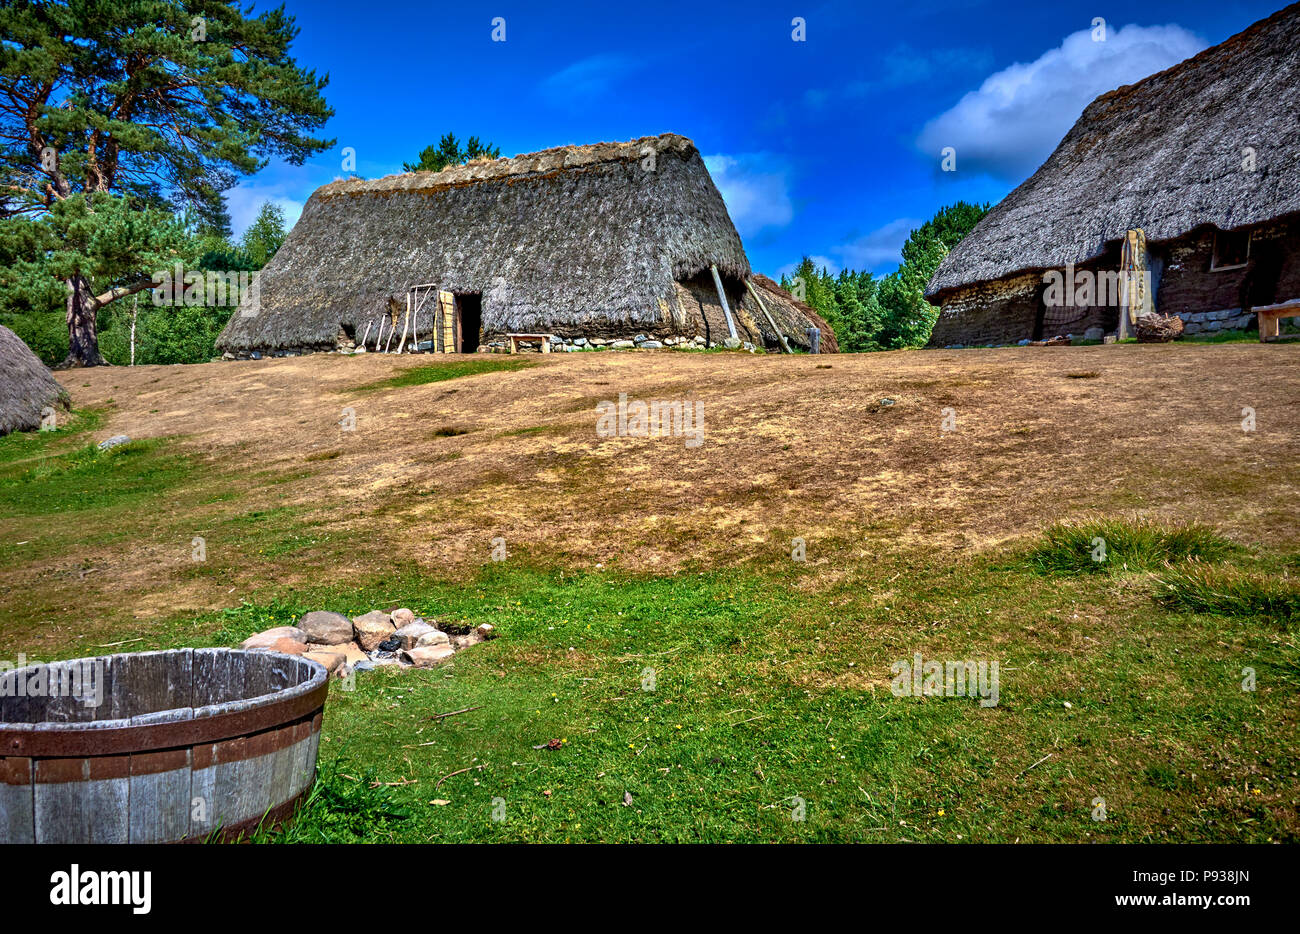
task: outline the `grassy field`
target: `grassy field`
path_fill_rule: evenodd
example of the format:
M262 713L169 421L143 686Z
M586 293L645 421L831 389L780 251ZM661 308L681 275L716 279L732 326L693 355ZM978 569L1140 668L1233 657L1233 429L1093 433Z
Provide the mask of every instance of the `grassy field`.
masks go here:
M321 780L302 818L260 839L323 841L1163 841L1278 842L1300 837L1297 716L1300 549L1290 507L1295 453L1300 394L1292 349L1208 344L1197 348L1090 348L775 360L706 355L589 355L506 370L458 372L381 357L63 374L81 411L60 432L0 438L0 636L6 651L44 658L189 645L227 645L314 608L350 613L402 605L450 627L491 621L500 635L433 671L372 671L331 689L321 747ZM699 466L672 439L615 439L609 455L591 438L594 401L622 391L648 398L703 398L713 407ZM967 697L894 697L891 665L920 653L925 660L999 662L998 704ZM959 453L936 430L945 405L973 430ZM1243 451L1237 409L1256 400L1261 428ZM356 406L361 437L342 436L333 422L341 405ZM90 443L119 430L142 439L105 453ZM493 534L511 542L506 562L487 560ZM204 536L208 561L188 561L192 536ZM807 561L790 560L793 537L807 539ZM1100 396L1112 407L1108 419L1086 417ZM737 424L744 410L763 410L767 420ZM1100 472L1103 478L1082 489L1071 478Z

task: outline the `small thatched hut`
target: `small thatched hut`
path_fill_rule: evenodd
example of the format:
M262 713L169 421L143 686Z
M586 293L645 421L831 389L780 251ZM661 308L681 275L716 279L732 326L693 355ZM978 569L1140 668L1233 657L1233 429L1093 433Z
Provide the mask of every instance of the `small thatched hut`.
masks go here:
M9 329L0 325L0 437L16 430L36 430L42 425L42 412L48 409L69 409L69 396L49 370L21 339Z
M1123 266L1148 272L1155 312L1182 317L1188 332L1245 326L1252 321L1251 308L1300 297L1300 14L1300 4L1293 4L1233 37L1169 69L1097 97L1038 171L997 205L945 258L928 285L927 298L942 308L930 345L998 343L1117 330L1120 301L1098 281L1104 272L1110 285ZM1078 287L1051 294L1053 273ZM1140 231L1136 249L1123 250L1129 231Z
M502 346L508 333L551 335L560 349L632 340L670 345L721 344L730 334L713 272L716 267L740 341L777 349L779 329L788 344L808 345L807 327L823 328L822 348L835 345L828 326L778 287L764 286L765 314L747 286L753 274L728 212L693 142L670 133L626 142L564 147L509 158L369 180L336 181L314 192L300 218L216 344L227 357L344 349L363 343L368 349L396 349L409 322L408 342L459 352Z

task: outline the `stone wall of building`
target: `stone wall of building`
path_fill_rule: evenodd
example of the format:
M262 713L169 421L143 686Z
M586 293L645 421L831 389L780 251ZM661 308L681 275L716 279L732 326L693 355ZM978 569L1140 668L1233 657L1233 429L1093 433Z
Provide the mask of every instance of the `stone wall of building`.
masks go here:
M1184 334L1210 333L1224 330L1245 329L1254 326L1256 317L1253 313L1242 314L1241 309L1230 309L1192 313L1186 312L1177 314L1184 322Z
M1300 222L1289 217L1253 229L1248 264L1243 268L1218 270L1211 269L1214 249L1214 230L1207 227L1172 243L1155 249L1165 257L1165 267L1157 295L1158 311L1164 314L1176 314L1186 322L1201 324L1242 318L1240 311L1244 301L1256 304L1269 304L1300 297ZM1271 252L1281 262L1276 283L1268 286L1253 286L1251 296L1243 296L1242 287L1248 276L1259 276L1261 260Z
M1266 304L1300 298L1300 219L1292 217L1265 224L1253 230L1248 265L1237 269L1211 270L1215 239L1214 229L1206 227L1170 243L1151 245L1152 265L1158 272L1156 282L1156 311L1182 317L1188 334L1255 327L1255 314L1242 311L1243 303ZM1046 289L1042 273L1028 273L1004 280L972 284L949 297L944 303L929 346L1007 344L1029 339L1071 335L1077 338L1090 331L1116 332L1120 307L1097 290L1094 304L1044 307L1042 297ZM1075 269L1075 277L1088 270L1095 275L1119 270L1119 248L1113 243L1104 255ZM1267 263L1279 264L1272 272L1267 271Z
M1240 288L1246 269L1211 270L1215 234L1211 228L1157 248L1165 258L1165 265L1157 293L1157 311L1162 314L1175 314L1187 321L1186 316L1240 306Z
M1041 276L1033 273L1002 280L974 284L958 292L943 303L930 340L930 346L976 345L1013 343L1032 334L1036 317Z

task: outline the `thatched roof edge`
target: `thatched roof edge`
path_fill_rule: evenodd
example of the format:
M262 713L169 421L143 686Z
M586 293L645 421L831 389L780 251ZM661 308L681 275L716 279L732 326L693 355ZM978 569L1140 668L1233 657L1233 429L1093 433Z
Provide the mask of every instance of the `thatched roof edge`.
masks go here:
M40 427L42 410L48 406L65 409L70 406L67 392L30 348L10 329L0 325L0 436L18 430L34 430Z

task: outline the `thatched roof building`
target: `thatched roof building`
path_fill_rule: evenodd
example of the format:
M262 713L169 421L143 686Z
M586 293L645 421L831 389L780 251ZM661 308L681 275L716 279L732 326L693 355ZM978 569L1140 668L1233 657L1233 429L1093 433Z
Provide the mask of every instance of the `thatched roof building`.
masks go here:
M751 268L722 199L692 141L670 133L626 142L564 147L515 157L370 180L335 181L314 192L301 217L260 277L255 299L242 304L218 340L218 349L230 354L325 350L364 340L372 349L378 334L405 327L407 294L413 286L428 284L455 295L458 350L469 351L511 332L555 334L567 339L628 339L637 336L673 343L698 336L716 344L729 335L710 268L716 266L733 312L745 307ZM414 334L427 338L435 325L438 301L425 302L412 322ZM738 337L777 346L778 342L764 315ZM785 313L786 339L807 343L805 319Z
M928 284L927 297L942 308L931 345L997 342L1082 332L1089 327L1114 330L1118 307L1096 302L1044 307L1044 272L1065 267L1117 271L1127 230L1144 230L1159 313L1181 315L1191 326L1247 320L1250 307L1300 296L1300 4L1294 4L1221 43L1163 72L1107 93L1094 100L1045 163L989 213L946 257Z
M47 407L66 410L69 405L68 395L49 370L21 339L9 329L0 325L0 436L19 430L35 430L41 426L42 412Z

